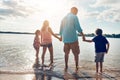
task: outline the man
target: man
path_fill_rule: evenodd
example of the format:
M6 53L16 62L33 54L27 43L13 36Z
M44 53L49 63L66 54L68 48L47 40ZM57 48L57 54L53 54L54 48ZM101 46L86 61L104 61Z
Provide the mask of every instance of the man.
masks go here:
M71 12L67 14L68 15L64 17L61 23L60 30L60 34L62 41L63 39L64 45L65 59L65 71L67 71L68 67L68 65L69 53L71 49L74 55L75 62L76 68L77 71L78 69L79 58L80 48L79 50L78 36L77 32L79 32L81 34L83 41L84 39L84 35L80 26L79 21L77 16L76 16L78 12L78 9L76 7L72 7L71 10Z

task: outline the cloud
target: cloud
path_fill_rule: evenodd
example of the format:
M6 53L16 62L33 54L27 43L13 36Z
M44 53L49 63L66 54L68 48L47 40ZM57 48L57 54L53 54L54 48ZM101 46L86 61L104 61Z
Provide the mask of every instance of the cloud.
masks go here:
M31 12L31 9L22 4L21 0L2 0L0 3L0 8L1 6L0 11L0 16L1 18L0 19L4 20L3 19L3 18L12 17L24 17L28 16Z
M97 18L97 19L102 21L103 20L109 22L120 22L120 9L119 4L120 6L120 0L98 0L92 5L90 5L90 7L95 9L100 12L96 14L96 12L92 11L94 12L88 12L88 14L86 14L90 17L94 17L93 16ZM99 11L100 7L102 10L103 11Z
M114 7L118 8L120 3L120 0L96 0L96 3L91 6L96 7L113 7L116 8Z
M120 9L112 9L114 8L110 9L104 11L97 16L97 19L106 21L111 22L120 22Z
M7 6L10 7L14 7L18 5L18 2L13 0L3 0L2 3L2 4Z
M6 20L2 17L0 17L0 20Z
M9 9L2 9L1 7L0 11L0 15L5 16L3 15L7 15L7 16L13 13L13 10Z

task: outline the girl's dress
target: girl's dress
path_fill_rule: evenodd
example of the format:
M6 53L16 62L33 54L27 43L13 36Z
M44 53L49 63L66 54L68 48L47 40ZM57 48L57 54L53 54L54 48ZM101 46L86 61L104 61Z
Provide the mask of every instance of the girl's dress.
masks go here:
M40 40L39 36L35 36L35 37L33 45L35 49L38 49L40 46Z

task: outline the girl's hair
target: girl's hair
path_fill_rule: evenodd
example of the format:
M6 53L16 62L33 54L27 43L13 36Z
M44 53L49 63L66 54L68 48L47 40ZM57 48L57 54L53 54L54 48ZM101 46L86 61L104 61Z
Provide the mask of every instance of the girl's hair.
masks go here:
M102 35L103 32L102 29L98 29L100 28L96 29L95 33L98 35Z
M36 35L40 34L40 30L36 30L35 32L35 36Z
M47 20L46 19L43 23L43 25L41 29L41 31L45 31L48 26L49 28L49 21Z

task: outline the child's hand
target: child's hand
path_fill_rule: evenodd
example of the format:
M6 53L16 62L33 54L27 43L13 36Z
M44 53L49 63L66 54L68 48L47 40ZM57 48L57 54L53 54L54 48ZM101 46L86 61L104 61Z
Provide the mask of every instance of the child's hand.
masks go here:
M62 38L60 37L58 37L59 41L62 41Z
M86 40L85 36L83 36L82 39L84 42Z
M62 38L59 38L60 41L62 41Z
M84 38L81 40L86 41L86 39Z

